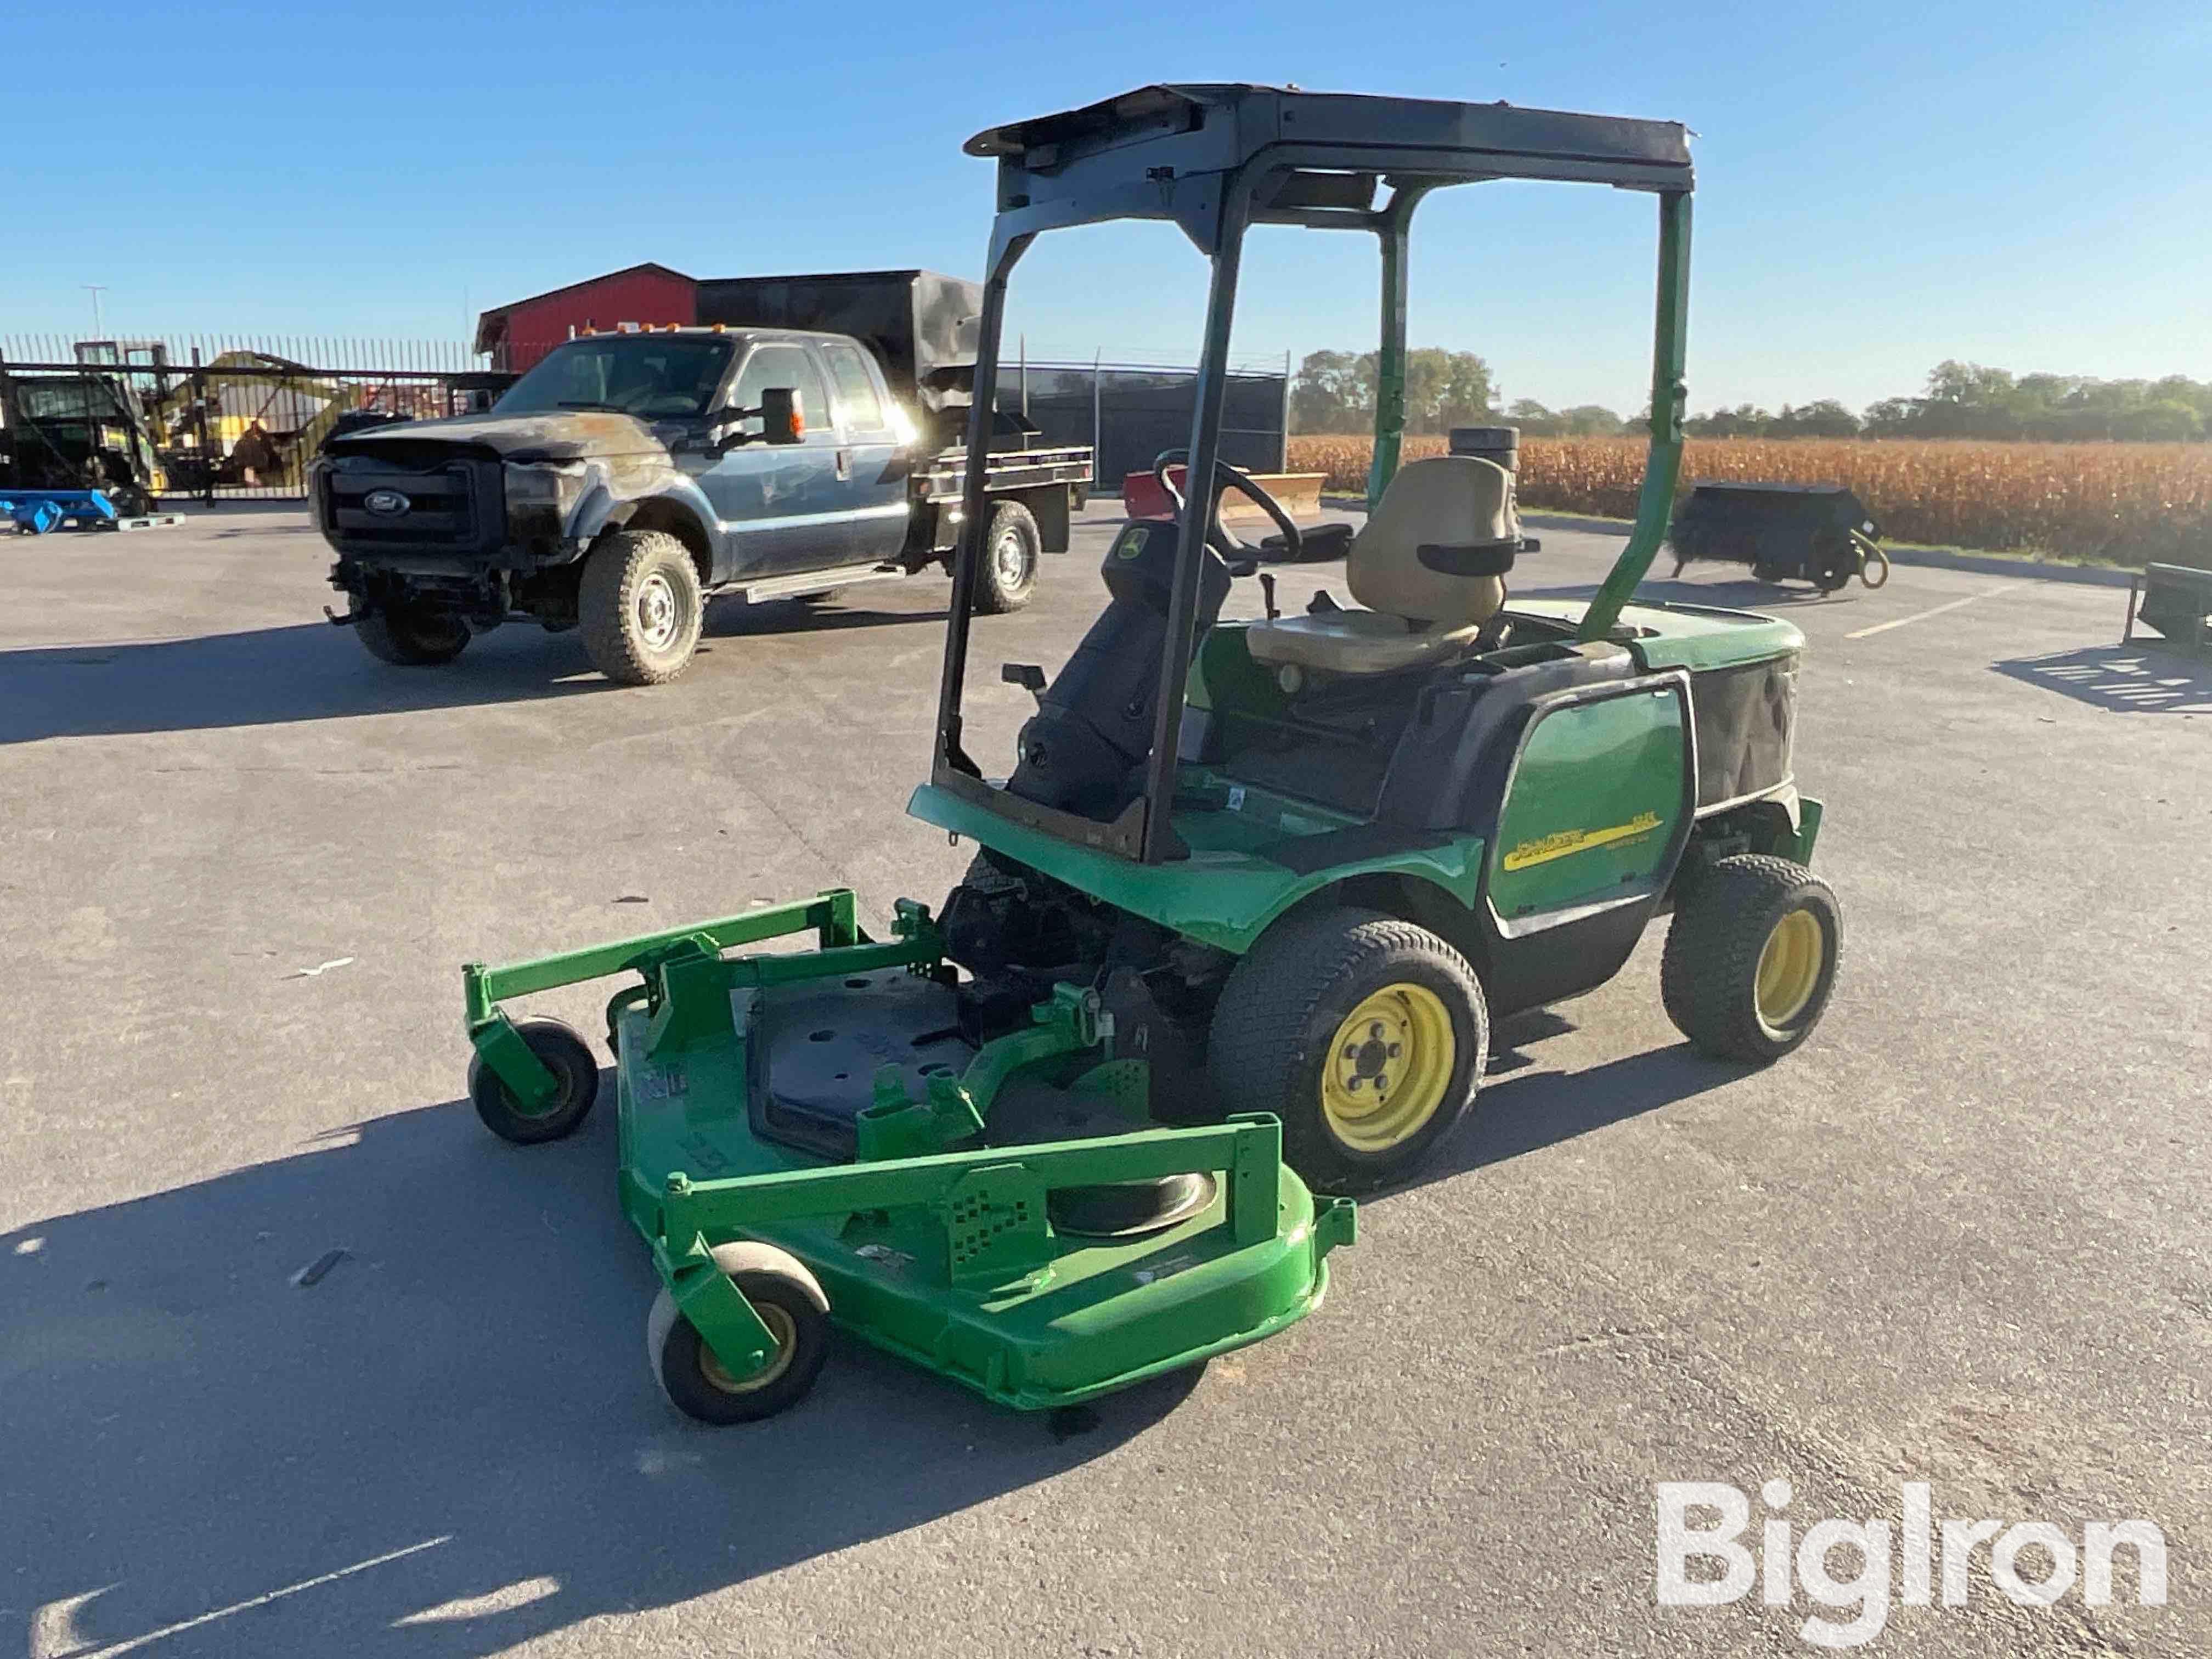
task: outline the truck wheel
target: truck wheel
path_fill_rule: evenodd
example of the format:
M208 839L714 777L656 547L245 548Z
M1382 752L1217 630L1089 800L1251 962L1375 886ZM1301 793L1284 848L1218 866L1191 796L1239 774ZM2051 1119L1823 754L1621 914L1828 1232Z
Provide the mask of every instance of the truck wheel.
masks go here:
M1828 884L1800 865L1772 855L1738 854L1695 873L1678 902L1662 960L1662 1000L1670 1021L1698 1048L1714 1057L1763 1065L1781 1058L1803 1042L1821 1017L1832 989L1839 953L1839 912Z
M585 565L579 593L580 625L587 653L595 666L609 679L629 685L656 684L673 679L688 665L698 643L705 606L697 574L687 549L672 535L659 531L623 531L609 537L590 555Z
M358 617L354 625L356 635L369 653L387 663L413 666L443 665L455 659L471 641L471 631L459 617L413 605L380 605Z
M1214 1012L1206 1062L1214 1086L1230 1112L1269 1112L1281 1118L1285 1160L1316 1190L1339 1194L1365 1193L1409 1176L1467 1111L1481 1079L1489 1037L1486 1004L1476 975L1457 951L1429 931L1378 910L1335 905L1289 919L1267 931L1231 973Z
M985 540L981 564L977 572L973 609L978 614L1003 614L1018 611L1029 603L1035 588L1042 549L1041 532L1030 509L1018 501L1000 502L994 511Z

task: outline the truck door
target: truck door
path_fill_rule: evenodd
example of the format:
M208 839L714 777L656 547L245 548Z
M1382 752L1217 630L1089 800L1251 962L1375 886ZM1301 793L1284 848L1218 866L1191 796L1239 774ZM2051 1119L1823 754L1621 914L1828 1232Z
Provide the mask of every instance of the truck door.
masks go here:
M885 561L896 556L904 542L909 510L908 470L895 430L888 397L874 367L857 345L841 339L822 341L819 349L830 371L839 425L837 471L846 517L848 560L854 562Z
M716 571L717 580L739 580L832 567L848 562L840 542L841 487L836 471L839 441L823 380L810 353L796 342L769 341L753 345L731 395L731 401L744 408L758 408L763 391L773 386L794 388L805 432L796 446L750 442L726 450L700 477L732 550L729 568Z

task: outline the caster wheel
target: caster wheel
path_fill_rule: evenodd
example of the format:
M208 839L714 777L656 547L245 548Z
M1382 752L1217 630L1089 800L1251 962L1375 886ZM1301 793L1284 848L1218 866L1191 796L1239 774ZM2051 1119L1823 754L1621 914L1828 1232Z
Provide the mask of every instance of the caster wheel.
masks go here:
M547 1018L520 1021L516 1029L538 1059L552 1073L558 1086L553 1101L534 1110L526 1109L508 1087L477 1056L471 1060L468 1081L471 1099L483 1122L501 1139L520 1145L539 1144L568 1136L581 1124L595 1101L599 1082L599 1064L583 1036L565 1023Z
M813 1274L794 1257L769 1245L740 1241L714 1248L714 1260L750 1302L777 1342L777 1352L764 1369L750 1376L735 1378L726 1370L664 1287L655 1300L647 1322L647 1358L663 1393L678 1409L698 1421L720 1426L763 1419L795 1406L813 1387L827 1358L830 1327L827 1300Z

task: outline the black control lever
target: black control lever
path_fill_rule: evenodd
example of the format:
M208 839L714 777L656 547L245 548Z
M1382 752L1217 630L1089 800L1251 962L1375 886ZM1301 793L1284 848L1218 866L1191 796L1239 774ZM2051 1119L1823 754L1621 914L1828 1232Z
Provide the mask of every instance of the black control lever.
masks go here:
M1001 669L1001 682L1019 686L1030 691L1042 707L1042 694L1046 685L1046 679L1041 666L1030 664L1003 663Z

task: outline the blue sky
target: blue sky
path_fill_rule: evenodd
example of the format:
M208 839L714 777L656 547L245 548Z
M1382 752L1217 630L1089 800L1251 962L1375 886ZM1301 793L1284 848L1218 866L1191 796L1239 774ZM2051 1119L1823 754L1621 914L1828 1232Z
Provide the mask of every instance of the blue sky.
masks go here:
M649 258L702 276L919 264L977 275L988 232L991 171L958 149L972 131L1162 79L1291 81L1308 88L1511 102L1682 119L1700 136L1690 379L1692 406L1909 392L1941 357L2108 376L2212 374L2212 14L2202 3L1552 4L1114 4L587 5L557 0L510 10L402 3L376 5L13 8L0 33L18 66L98 62L125 80L95 94L63 73L15 76L0 107L0 332L90 332L89 283L104 283L108 331L453 337L477 308ZM1485 355L1506 397L1633 408L1643 397L1655 216L1648 198L1585 187L1486 186L1432 198L1416 225L1413 340ZM1045 238L1017 273L1013 324L1036 355L1187 359L1199 334L1204 270L1174 231L1131 224ZM1272 229L1251 245L1236 348L1255 356L1372 345L1375 266L1366 238Z

